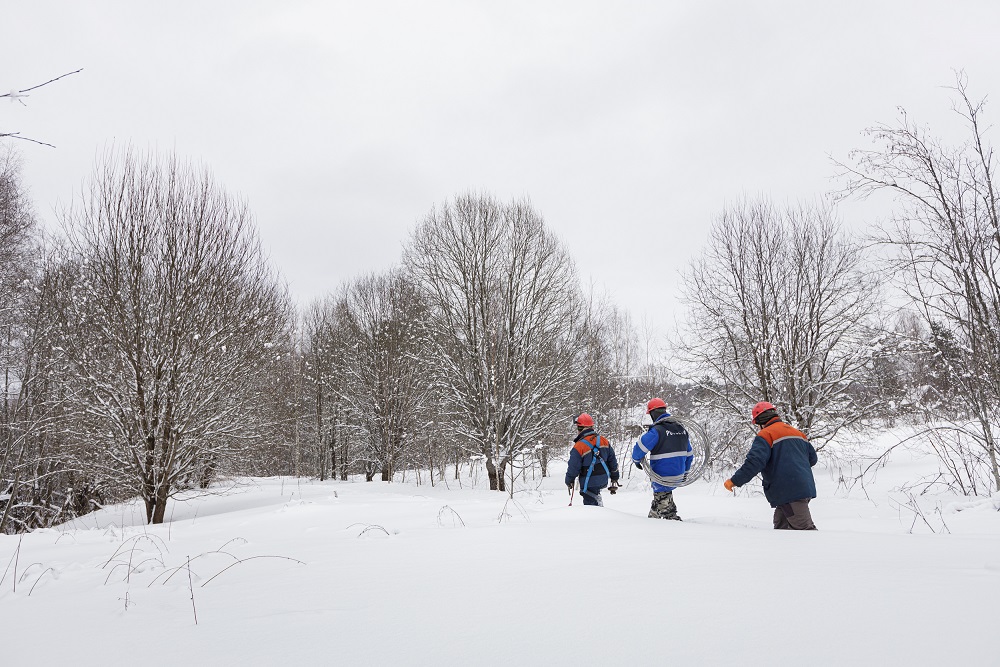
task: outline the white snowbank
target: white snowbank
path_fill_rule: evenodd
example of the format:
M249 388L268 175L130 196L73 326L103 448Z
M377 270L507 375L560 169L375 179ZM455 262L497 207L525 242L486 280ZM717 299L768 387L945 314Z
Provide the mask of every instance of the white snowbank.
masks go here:
M718 482L697 484L675 493L683 523L645 519L650 497L636 478L604 508L569 507L559 465L537 492L519 494L516 507L498 493L401 484L256 480L228 495L195 497L175 505L172 524L145 528L138 503L107 508L63 528L0 538L0 569L8 566L20 544L15 592L12 563L0 587L0 627L5 628L4 656L6 664L103 664L134 660L144 665L215 664L508 665L851 665L1000 664L995 637L1000 596L1000 513L991 499L925 499L930 528L890 498L888 485L847 496L831 471L817 471L820 496L812 505L818 533L771 531L768 504L752 490L728 495Z

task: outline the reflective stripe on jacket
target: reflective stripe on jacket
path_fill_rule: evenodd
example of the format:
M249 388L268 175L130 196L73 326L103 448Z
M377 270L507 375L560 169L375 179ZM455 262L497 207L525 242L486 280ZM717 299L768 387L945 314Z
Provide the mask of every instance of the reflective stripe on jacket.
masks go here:
M633 448L632 459L638 462L648 455L650 468L660 476L679 476L689 470L693 461L693 450L686 430L680 422L666 414L660 417L636 443ZM675 487L665 486L652 481L653 492L673 491Z

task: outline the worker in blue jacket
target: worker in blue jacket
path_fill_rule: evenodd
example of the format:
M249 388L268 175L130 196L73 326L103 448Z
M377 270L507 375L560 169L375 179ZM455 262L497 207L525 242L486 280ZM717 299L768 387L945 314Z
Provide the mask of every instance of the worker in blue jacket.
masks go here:
M672 418L661 398L652 398L647 405L647 412L652 420L652 424L633 447L632 458L636 467L642 469L642 460L648 456L648 465L654 475L651 479L653 491L653 500L647 517L681 521L672 494L675 487L658 482L654 477L678 477L684 475L691 467L693 460L693 450L686 430L680 422Z
M816 487L811 468L817 464L817 452L803 433L782 421L774 405L763 400L752 409L752 421L759 429L743 464L723 485L730 491L747 483L759 473L762 477L764 495L774 509L773 524L775 529L806 530L816 530L809 507L810 500L816 497Z
M600 491L610 484L609 492L614 495L618 487L619 469L615 453L608 439L600 435L595 431L593 418L586 412L575 417L574 422L578 432L570 452L565 481L567 487L571 494L578 478L584 505L604 506Z

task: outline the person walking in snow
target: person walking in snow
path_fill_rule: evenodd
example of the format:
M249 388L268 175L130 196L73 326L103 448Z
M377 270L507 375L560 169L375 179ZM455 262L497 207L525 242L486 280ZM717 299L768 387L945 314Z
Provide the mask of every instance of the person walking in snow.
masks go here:
M578 432L570 452L565 482L571 494L578 478L581 493L585 505L604 506L600 491L610 484L609 492L614 495L618 487L619 471L616 455L609 441L595 431L593 418L588 413L582 413L573 420Z
M760 472L762 477L764 494L774 511L773 524L775 529L802 530L816 530L809 508L809 501L816 496L815 481L811 469L817 462L817 452L804 434L781 420L774 405L765 401L756 404L752 411L752 421L759 429L744 463L723 485L730 491L747 483Z
M633 447L632 458L636 467L643 469L642 460L648 456L647 465L656 476L665 477L683 476L691 467L693 460L693 451L687 431L681 423L671 417L663 400L659 398L652 398L647 405L647 414L652 418L652 423ZM653 497L648 517L681 521L672 493L676 487L665 485L651 477Z

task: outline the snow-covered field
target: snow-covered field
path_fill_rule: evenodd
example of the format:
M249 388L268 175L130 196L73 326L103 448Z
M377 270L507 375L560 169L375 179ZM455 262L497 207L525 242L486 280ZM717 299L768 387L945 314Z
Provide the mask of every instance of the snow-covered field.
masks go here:
M138 504L110 507L60 529L0 538L0 613L4 664L280 665L292 664L423 665L1000 665L1000 494L988 499L922 498L928 524L890 499L904 500L890 489L932 463L898 456L865 493L837 486L838 471L816 469L820 496L812 505L818 533L771 531L769 506L758 493L727 494L718 482L699 482L675 494L684 523L645 519L650 496L636 477L603 508L569 506L560 468L535 491L518 494L516 506L500 494L452 486L268 479L247 480L229 494L195 497L175 504L169 525L143 527Z

